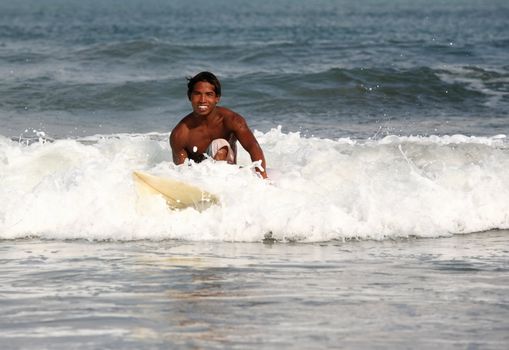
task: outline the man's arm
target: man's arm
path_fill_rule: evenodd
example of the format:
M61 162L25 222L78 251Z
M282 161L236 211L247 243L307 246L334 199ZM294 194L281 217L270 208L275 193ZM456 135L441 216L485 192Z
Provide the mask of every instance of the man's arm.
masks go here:
M249 128L244 118L237 114L233 113L230 118L230 126L235 135L237 139L245 150L249 153L252 161L254 162L261 161L261 165L263 169L256 169L265 180L267 178L266 167L266 163L265 159L264 154L258 142L252 132Z
M186 158L188 158L188 154L185 149L185 145L184 141L186 137L186 132L183 127L179 123L172 131L170 135L170 144L172 151L173 162L178 165L183 164Z

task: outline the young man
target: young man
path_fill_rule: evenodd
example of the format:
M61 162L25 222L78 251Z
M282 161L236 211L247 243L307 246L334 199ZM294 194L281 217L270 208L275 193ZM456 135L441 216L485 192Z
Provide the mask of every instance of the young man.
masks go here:
M222 160L232 164L236 164L236 141L238 140L242 146L250 155L252 162L261 161L262 169L256 169L263 178L267 178L265 158L262 150L243 117L229 109L217 105L221 96L221 88L219 80L211 72L201 72L189 80L187 94L192 106L193 111L182 119L171 132L170 142L174 164L182 164L186 158L199 162L205 159L205 153L216 160Z

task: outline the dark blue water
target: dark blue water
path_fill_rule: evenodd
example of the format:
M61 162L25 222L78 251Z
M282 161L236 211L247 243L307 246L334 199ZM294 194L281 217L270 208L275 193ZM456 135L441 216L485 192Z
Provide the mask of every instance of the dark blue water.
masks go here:
M223 104L243 114L254 128L264 131L281 124L284 131L300 131L304 134L332 138L341 137L366 138L381 134L418 135L442 134L493 135L507 132L509 101L509 25L509 3L505 1L404 1L400 0L382 1L283 0L263 1L174 1L150 0L105 1L21 0L0 3L0 134L16 138L27 129L43 131L56 138L124 132L168 131L190 109L185 94L186 77L203 70L212 70L223 82Z

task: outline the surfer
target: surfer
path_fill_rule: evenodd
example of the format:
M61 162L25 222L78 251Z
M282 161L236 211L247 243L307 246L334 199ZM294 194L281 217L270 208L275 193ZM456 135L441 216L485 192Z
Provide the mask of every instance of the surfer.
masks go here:
M237 139L242 146L249 154L253 162L260 161L261 167L255 168L263 178L267 178L265 158L263 152L256 139L243 117L229 109L218 106L221 95L221 84L215 75L209 72L201 72L188 80L188 88L187 95L191 103L193 111L182 119L171 132L170 139L174 164L183 164L187 158L199 163L206 158L205 154L216 160L225 161L235 165L237 156L236 143Z

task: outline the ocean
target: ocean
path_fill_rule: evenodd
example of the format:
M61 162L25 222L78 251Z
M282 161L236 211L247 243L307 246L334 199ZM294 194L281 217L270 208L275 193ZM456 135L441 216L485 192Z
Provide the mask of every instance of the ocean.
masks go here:
M208 1L122 0L0 0L0 308L0 340L4 349L225 349L338 349L508 349L509 339L509 142L506 135L509 129L509 3L504 0L355 0L224 0ZM172 163L168 137L175 124L192 109L186 95L187 78L203 70L214 72L222 82L221 105L243 114L265 153L269 181L259 179L247 153L239 147L239 167L208 161L179 167ZM131 177L134 169L189 182L217 195L221 203L201 212L191 209L170 212L162 199L140 200Z

